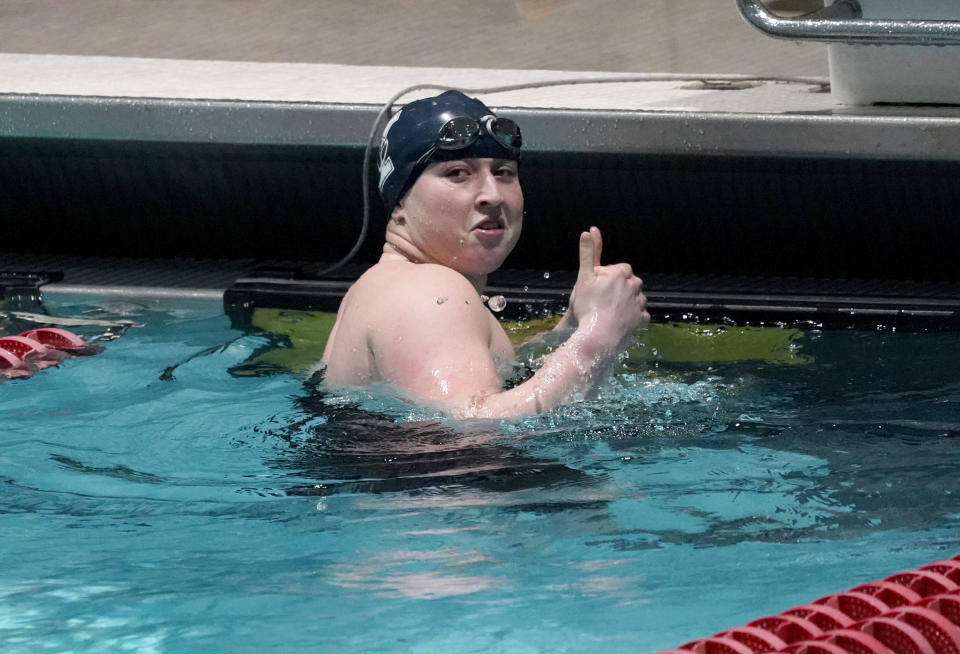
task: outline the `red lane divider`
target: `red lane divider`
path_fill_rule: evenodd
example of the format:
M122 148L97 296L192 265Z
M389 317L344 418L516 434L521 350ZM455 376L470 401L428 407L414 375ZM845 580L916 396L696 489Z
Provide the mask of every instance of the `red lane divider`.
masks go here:
M865 593L875 596L885 604L891 608L914 604L922 599L922 595L911 589L898 583L884 580L872 582L858 586L852 589L851 592Z
M743 626L727 629L708 638L696 640L658 654L678 654L693 652L700 654L944 654L960 654L960 554L948 560L936 561L914 570L899 572L882 580L866 583L787 610L777 615L762 617Z
M88 344L80 337L67 330L59 328L46 327L33 329L22 333L21 336L33 339L47 346L66 351L75 351L82 350L88 347Z
M18 357L5 349L0 348L0 370L11 370L20 368L23 364L23 361Z
M930 609L940 614L949 620L955 625L960 626L960 595L939 595L924 599L918 606Z
M36 340L22 336L4 336L0 337L0 347L22 359L29 355L44 356L51 349Z
M846 591L828 596L815 600L813 604L821 604L837 609L855 621L877 616L889 611L891 607L875 596L866 593L850 591Z
M814 604L806 604L784 611L782 615L793 615L805 618L819 627L822 631L828 631L845 628L853 624L856 621L846 614L839 610L830 606Z
M717 636L705 639L684 645L679 651L692 652L699 654L754 654L755 651L748 646L730 638Z
M866 621L860 626L860 630L875 637L895 652L905 654L937 654L932 644L925 638L921 632L906 622L884 617L878 617Z
M918 569L921 571L930 571L938 573L955 583L960 584L960 560L951 559L928 564Z
M61 328L36 328L17 335L0 335L0 378L26 377L39 370L56 365L68 357L94 353L99 351L96 346L91 346L79 336Z
M839 645L822 640L818 641L802 643L785 651L791 654L849 654L849 650L845 649Z
M911 606L895 611L889 616L906 623L919 630L928 641L933 645L936 652L948 652L952 654L960 654L960 628L941 614L927 607Z
M754 652L760 653L765 652L774 652L782 649L786 647L787 643L771 631L761 628L750 626L744 626L723 631L717 634L718 637L731 639L741 643L748 647Z
M929 571L919 570L899 573L887 578L886 580L909 587L924 597L959 590L960 586L941 574Z
M769 631L788 644L816 638L823 635L824 630L811 620L796 615L783 614L774 616L769 616L750 622L748 626L755 627Z
M855 629L844 629L827 635L825 641L838 645L850 654L891 654L892 651L882 642L871 635Z

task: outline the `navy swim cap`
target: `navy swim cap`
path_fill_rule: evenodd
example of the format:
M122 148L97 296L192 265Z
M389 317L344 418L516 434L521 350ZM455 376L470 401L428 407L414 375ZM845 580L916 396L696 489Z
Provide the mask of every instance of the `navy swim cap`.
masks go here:
M519 160L520 131L512 121L496 118L492 111L480 101L455 90L451 90L434 97L416 100L407 104L391 117L382 134L378 161L380 194L389 215L430 162L475 157L501 158ZM470 118L480 127L476 137L465 139L465 145L438 147L441 130L452 120L458 118ZM500 134L497 128L498 123L507 123L516 133Z

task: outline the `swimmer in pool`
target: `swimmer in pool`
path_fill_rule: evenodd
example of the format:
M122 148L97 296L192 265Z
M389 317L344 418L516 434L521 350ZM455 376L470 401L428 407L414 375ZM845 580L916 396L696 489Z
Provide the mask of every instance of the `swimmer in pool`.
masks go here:
M544 412L587 394L602 380L626 339L649 321L641 281L627 264L601 265L602 238L596 226L579 237L579 271L568 309L553 332L568 336L562 345L543 358L543 364L529 380L504 391L504 372L515 360L514 349L501 325L481 300L488 274L498 269L519 240L523 218L523 196L518 173L522 134L514 121L497 117L483 103L454 90L441 95L412 102L393 115L384 130L379 157L380 190L389 218L381 258L350 287L341 304L322 358L326 383L337 386L363 386L382 381L408 391L424 403L457 417L509 417Z

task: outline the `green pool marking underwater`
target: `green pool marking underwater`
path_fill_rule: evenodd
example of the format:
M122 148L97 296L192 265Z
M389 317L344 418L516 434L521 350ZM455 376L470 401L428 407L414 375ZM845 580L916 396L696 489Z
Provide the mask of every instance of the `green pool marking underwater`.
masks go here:
M743 330L735 327L654 325L597 397L551 413L512 421L451 421L371 389L336 396L313 389L296 373L326 337L314 321L292 313L259 317L262 331L236 332L216 303L130 303L52 295L46 303L52 314L134 318L146 324L107 344L102 353L0 385L0 501L4 565L0 567L0 641L4 652L68 651L79 652L654 652L959 551L960 386L953 362L960 360L960 341L955 334L841 330ZM517 338L538 325L510 325Z

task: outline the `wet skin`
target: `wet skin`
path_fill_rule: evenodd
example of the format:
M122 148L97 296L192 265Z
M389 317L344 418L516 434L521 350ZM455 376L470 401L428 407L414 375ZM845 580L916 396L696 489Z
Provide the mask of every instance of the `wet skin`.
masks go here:
M578 244L580 266L569 309L556 329L570 335L564 344L545 358L543 365L531 379L507 391L502 390L505 366L514 359L514 350L501 326L480 300L489 273L497 269L514 247L522 230L523 196L515 162L502 159L474 158L430 164L391 214L381 259L350 288L342 303L322 361L326 366L326 383L349 387L385 381L410 394L418 401L457 416L503 417L535 413L553 408L589 392L604 375L622 342L648 321L641 282L627 264L600 266L602 239L596 227L582 233Z

